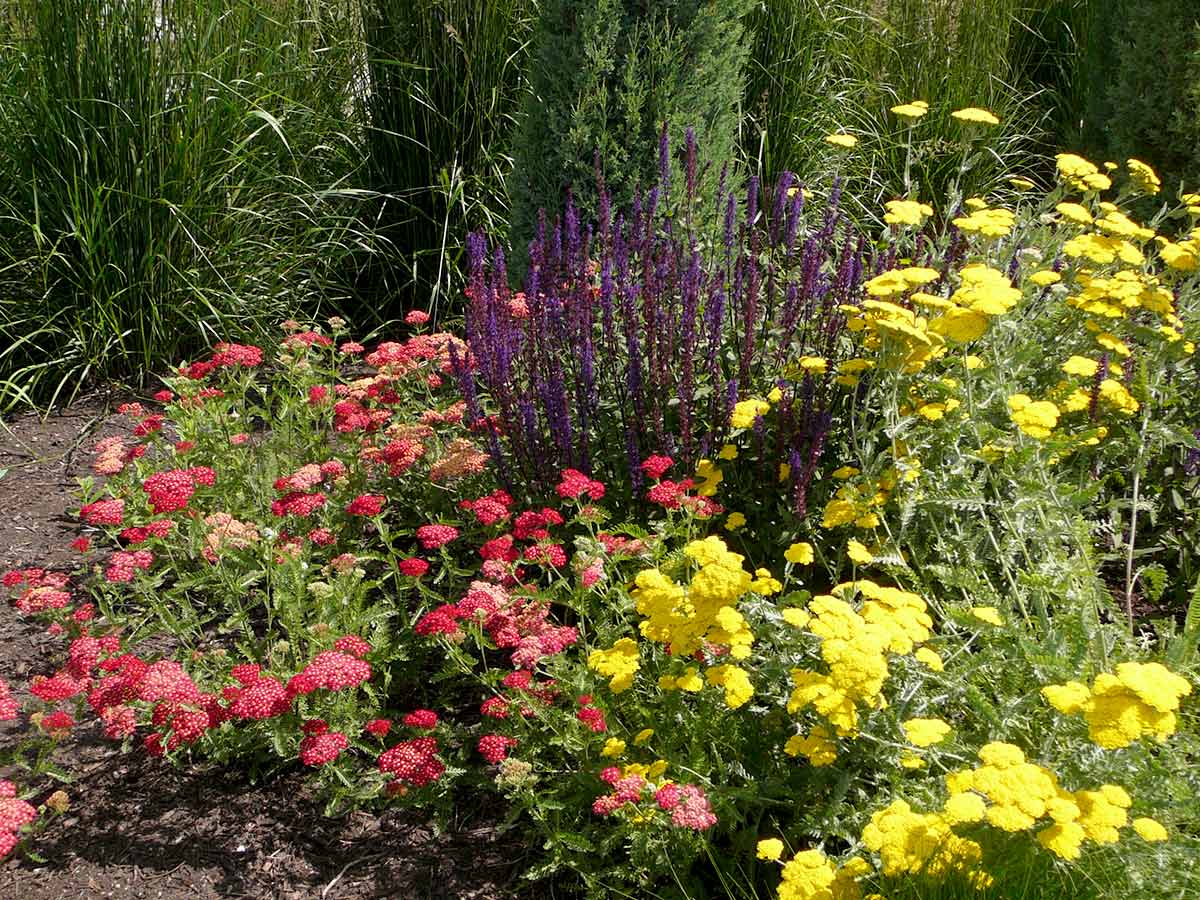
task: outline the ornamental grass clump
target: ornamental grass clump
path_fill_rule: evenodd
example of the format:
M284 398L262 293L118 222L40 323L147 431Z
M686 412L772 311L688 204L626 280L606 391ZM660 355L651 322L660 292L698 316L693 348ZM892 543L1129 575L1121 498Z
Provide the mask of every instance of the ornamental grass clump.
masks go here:
M703 168L691 132L684 153L685 183L672 185L666 131L660 144L661 173L658 185L637 195L630 210L613 210L601 179L598 221L586 225L571 202L557 219L543 217L529 251L530 265L523 291L511 290L503 250L480 235L472 236L466 335L473 365L462 367L460 379L471 418L484 421L499 477L522 490L549 489L563 468L575 468L602 480L622 498L641 498L648 484L640 465L656 454L670 455L685 478L717 453L734 429L756 430L762 456L772 471L794 459L790 491L805 493L832 426L827 368L797 368L788 364L802 358L837 361L844 315L838 308L852 299L867 267L865 239L854 231L840 212L840 188L835 184L824 203L809 199L794 175L785 172L769 192L753 177L743 200L722 188L716 210L699 206L696 181ZM780 418L766 447L760 415L771 392ZM706 242L701 225L716 215L720 239Z

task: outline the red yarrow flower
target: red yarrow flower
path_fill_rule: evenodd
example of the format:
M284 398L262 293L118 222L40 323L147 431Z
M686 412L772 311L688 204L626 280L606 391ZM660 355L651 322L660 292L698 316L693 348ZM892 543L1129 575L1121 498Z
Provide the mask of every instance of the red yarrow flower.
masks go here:
M440 548L459 537L459 531L456 527L440 524L429 524L418 527L416 535L424 549L429 550Z
M301 762L306 765L313 766L321 766L333 761L349 746L349 741L343 733L337 732L326 732L307 736L301 741L299 755Z
M375 516L380 513L387 498L381 495L363 494L353 499L346 507L346 511L349 515L368 516Z
M410 727L424 729L432 729L436 727L438 723L438 716L435 711L427 709L418 709L405 715L402 720L404 725Z
M656 481L662 478L666 471L673 466L674 462L672 458L668 456L658 455L652 455L641 463L641 468L648 478Z
M518 745L518 741L513 738L496 734L488 734L480 737L476 748L488 763L495 765L507 758L509 749Z
M420 577L426 574L430 567L429 563L425 560L420 558L410 558L399 561L397 567L401 574L411 577Z

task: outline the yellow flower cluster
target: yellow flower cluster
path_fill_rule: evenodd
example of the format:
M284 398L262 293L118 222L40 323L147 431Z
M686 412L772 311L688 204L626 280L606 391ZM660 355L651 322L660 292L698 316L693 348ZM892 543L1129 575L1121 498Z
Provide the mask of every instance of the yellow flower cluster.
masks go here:
M861 472L853 467L844 467L835 472L834 476L845 482L837 490L824 509L821 524L823 528L830 529L851 524L858 528L871 529L881 524L877 510L887 504L898 484L915 482L920 477L920 461L908 455L903 445L897 445L897 451L901 457L901 466L890 466L878 479L868 478L853 480Z
M893 200L885 203L885 211L884 220L887 224L894 225L921 226L927 217L933 215L933 210L930 205L911 200Z
M1083 158L1073 154L1062 153L1056 156L1056 168L1061 178L1071 187L1080 191L1095 191L1106 190L1111 187L1112 183L1109 177L1100 173L1095 165Z
M857 880L870 872L870 865L859 857L853 857L840 867L818 850L810 849L798 853L784 865L778 893L779 900L860 900L863 894Z
M595 650L590 653L588 659L588 667L611 679L610 688L615 694L629 689L640 666L637 643L632 638L620 638L611 648Z
M982 848L977 842L955 835L947 818L935 813L916 813L905 800L897 799L884 809L874 813L862 834L863 845L880 855L882 874L891 877L909 874L926 874L936 878L952 874L965 874L976 886L985 887L991 880L978 866L982 859Z
M1059 409L1050 401L1035 401L1026 394L1016 394L1007 399L1011 420L1026 434L1034 438L1043 439L1049 437L1058 423Z
M1127 159L1127 167L1129 171L1131 181L1137 190L1143 193L1154 195L1158 194L1161 189L1161 181L1151 166L1136 159Z
M953 219L953 224L963 231L970 233L977 233L989 238L999 238L1007 236L1011 231L1015 223L1015 215L1012 211L1001 208L989 208L985 206L974 210L966 216Z
M809 631L821 640L821 655L829 670L827 674L796 668L791 671L794 688L788 703L788 712L794 714L811 705L832 727L837 736L847 737L856 734L859 708L878 709L886 704L881 690L889 674L886 653L906 654L931 636L932 621L920 596L892 587L880 586L869 580L861 580L834 587L834 593L860 593L865 599L859 612L835 594L819 595L809 602L807 625ZM808 739L794 738L790 743L793 753L827 756L831 749L829 732L815 730Z
M737 402L734 407L731 418L731 427L738 429L751 428L754 424L755 418L766 414L771 408L770 403L764 400L754 399L749 399Z
M1181 698L1190 694L1193 687L1187 680L1155 662L1147 663L1126 662L1118 665L1115 674L1105 673L1096 676L1091 687L1076 681L1043 687L1042 694L1053 707L1065 715L1082 714L1087 722L1091 740L1100 746L1109 749L1125 747L1147 735L1163 740L1176 731L1176 714Z
M950 795L941 816L953 825L984 821L1007 832L1025 831L1043 820L1050 820L1037 833L1037 839L1044 847L1064 859L1078 859L1085 841L1101 844L1115 843L1119 838L1118 829L1128 824L1129 794L1119 786L1103 785L1097 790L1066 791L1052 771L1027 761L1019 747L995 741L984 746L978 753L982 766L950 773L945 778ZM1154 835L1156 822L1145 820L1153 824L1142 828Z

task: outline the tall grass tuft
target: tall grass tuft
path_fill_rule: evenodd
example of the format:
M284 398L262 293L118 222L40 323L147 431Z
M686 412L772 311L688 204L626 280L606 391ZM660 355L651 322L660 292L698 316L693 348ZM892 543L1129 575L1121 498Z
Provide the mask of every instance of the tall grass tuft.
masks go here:
M347 119L361 54L350 39L356 27L352 6L341 2L314 4L274 0L8 0L5 6L5 63L0 70L0 121L7 147L0 165L0 407L69 398L89 376L127 376L184 357L213 340L260 333L289 310L337 301L334 276L373 245L356 214L361 195L348 189L359 158L360 133Z
M751 115L743 137L746 155L758 156L767 172L790 169L810 181L836 171L847 177L868 216L885 200L916 190L926 199L943 197L952 183L960 183L970 192L987 193L1028 168L1055 115L1066 121L1075 71L1068 60L1076 39L1075 19L1084 14L1069 0L798 0L763 0L750 19L756 43L746 104ZM975 154L969 171L962 175L964 129L949 113L967 106L987 107L1001 119L1002 127L989 137L987 152ZM931 112L914 127L921 147L915 157L908 159L908 125L888 112L893 105L919 99L929 103ZM842 128L856 135L861 142L851 155L832 150L821 138ZM1047 110L1051 96L1064 108Z
M378 222L396 250L372 270L375 287L409 302L429 303L435 311L461 288L466 235L473 229L504 230L508 206L505 178L511 168L509 146L524 87L524 68L537 0L361 0L368 55L369 86L364 96L370 186L379 193Z

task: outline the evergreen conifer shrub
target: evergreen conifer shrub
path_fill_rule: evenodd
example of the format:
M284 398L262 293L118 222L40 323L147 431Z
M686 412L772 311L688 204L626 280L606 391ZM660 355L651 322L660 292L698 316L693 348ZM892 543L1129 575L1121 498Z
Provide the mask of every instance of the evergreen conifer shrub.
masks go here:
M712 164L701 174L698 194L701 204L715 200L723 166L731 160L735 150L748 45L741 21L751 5L745 0L545 0L537 26L530 78L533 88L515 150L515 169L510 189L513 200L510 239L519 260L535 231L540 209L560 209L569 190L585 221L594 217L597 199L595 159L605 160L605 178L615 209L630 205L636 186L656 183L655 160L644 156L644 148L654 142L666 122L672 147L684 147L684 130L693 127ZM672 194L683 195L682 159L669 160Z

